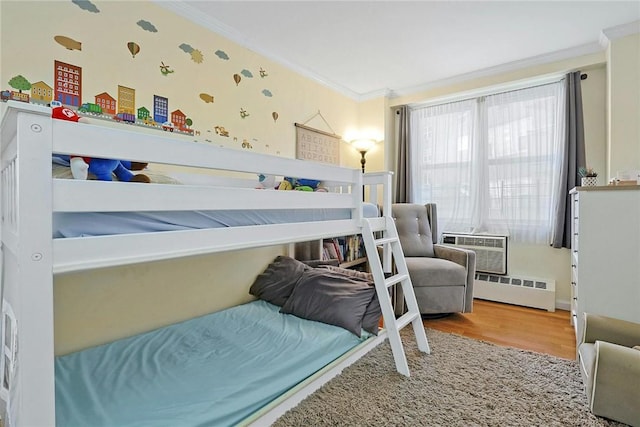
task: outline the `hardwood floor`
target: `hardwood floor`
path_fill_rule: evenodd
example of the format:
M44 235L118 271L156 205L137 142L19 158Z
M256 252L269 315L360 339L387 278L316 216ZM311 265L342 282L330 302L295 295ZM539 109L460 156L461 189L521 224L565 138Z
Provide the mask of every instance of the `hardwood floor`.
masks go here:
M423 323L425 327L486 341L501 345L534 351L568 359L575 359L575 351L576 345L574 331L570 324L568 311L557 310L553 313L542 310L488 301L475 299L472 313L461 314L457 313L438 319L424 319Z

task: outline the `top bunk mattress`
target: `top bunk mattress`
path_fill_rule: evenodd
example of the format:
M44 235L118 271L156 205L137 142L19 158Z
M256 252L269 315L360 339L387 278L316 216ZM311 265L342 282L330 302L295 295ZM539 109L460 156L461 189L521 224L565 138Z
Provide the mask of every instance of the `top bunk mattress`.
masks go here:
M271 209L267 210L181 211L139 212L85 212L81 213L65 212L55 212L53 216L53 238L62 238L170 231L274 224L324 221L350 219L352 212L348 209ZM369 203L363 203L363 217L369 218L378 216L378 209L376 205Z
M360 343L365 340L342 328L279 313L280 307L259 300L136 336L57 358L55 363L56 393L56 423L57 427L80 426L158 427L165 426L222 426L235 425Z

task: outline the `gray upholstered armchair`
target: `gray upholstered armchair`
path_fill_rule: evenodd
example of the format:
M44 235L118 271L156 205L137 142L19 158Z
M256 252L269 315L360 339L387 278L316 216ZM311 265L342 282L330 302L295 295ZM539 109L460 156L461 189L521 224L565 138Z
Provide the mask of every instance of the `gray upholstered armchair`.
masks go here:
M471 312L473 305L473 286L475 275L475 255L473 251L437 244L437 212L435 204L392 204L392 214L396 225L419 308L422 314L441 314L459 312Z
M635 426L640 426L640 349L631 348L640 345L640 324L587 313L585 313L584 329L582 339L578 349L578 357L580 364L580 368L590 409L594 414Z

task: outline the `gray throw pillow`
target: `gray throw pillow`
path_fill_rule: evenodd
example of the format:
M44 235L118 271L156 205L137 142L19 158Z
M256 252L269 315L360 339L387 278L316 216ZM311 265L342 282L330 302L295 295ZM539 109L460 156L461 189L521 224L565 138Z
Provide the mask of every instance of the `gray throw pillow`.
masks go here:
M377 294L374 287L374 293L372 298L367 308L363 317L362 325L362 329L366 331L375 335L378 335L379 329L379 322L382 315L380 306Z
M355 278L367 281L373 286L374 281L373 276L371 273L350 269L343 268L338 266L328 265L324 265L317 268L322 268L337 273L342 274L348 277Z
M264 272L257 276L249 291L250 294L278 306L283 306L291 294L296 284L301 277L304 271L311 270L311 268L303 263L292 258L284 256L278 256L265 270Z
M333 260L303 260L302 262L307 265L314 268L330 266L338 266L340 262L336 259L331 259Z
M375 292L364 314L362 328L366 331L373 334L378 335L379 329L379 321L382 315L377 293ZM371 273L351 269L347 269L336 266L322 266L321 268L340 274L350 278L353 278L364 281L371 286L375 286L373 276Z
M314 269L303 273L290 296L280 310L281 313L291 314L307 319L342 327L360 337L363 326L363 317L375 293L375 288L370 286L366 282L319 269Z

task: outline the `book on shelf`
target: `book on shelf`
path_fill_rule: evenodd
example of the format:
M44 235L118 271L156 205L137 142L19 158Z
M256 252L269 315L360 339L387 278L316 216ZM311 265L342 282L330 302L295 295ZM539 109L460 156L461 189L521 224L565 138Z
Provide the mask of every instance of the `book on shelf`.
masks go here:
M354 235L350 236L346 236L328 239L324 239L322 244L324 249L329 253L329 259L337 259L340 263L349 262L365 257L364 246L363 241L360 235Z
M365 256L363 241L360 235L352 235L345 238L345 252L344 258L346 262L350 262Z
M333 238L335 239L332 239L332 243L335 249L337 256L337 258L339 262L343 262L344 260L343 252L342 251L338 243L337 239Z
M325 248L329 254L329 259L335 259L340 262L344 262L345 258L344 257L344 252L337 238L330 239L323 239L323 248Z
M331 240L327 240L323 241L323 248L327 255L327 259L339 259L338 251L337 251L335 246Z

